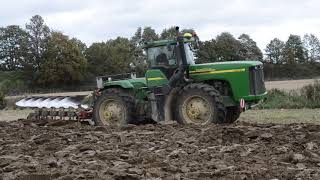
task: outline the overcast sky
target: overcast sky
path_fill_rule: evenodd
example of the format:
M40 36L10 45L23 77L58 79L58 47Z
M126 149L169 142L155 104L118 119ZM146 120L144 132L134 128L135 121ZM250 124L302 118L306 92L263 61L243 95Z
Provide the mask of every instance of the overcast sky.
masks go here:
M285 42L290 34L297 34L302 36L306 33L313 33L320 37L320 15L319 11L320 1L316 0L222 0L213 0L146 0L0 0L0 26L4 26L16 24L23 26L34 15L38 14L42 16L49 27L53 29L61 31L70 36L80 39L88 44L98 41L103 41L120 36L131 37L139 26L152 26L159 34L163 28L178 25L182 28L194 28L197 32L201 40L208 40L213 38L222 32L226 31L232 33L236 38L242 33L247 33L257 42L259 47L264 50L267 43L276 36Z

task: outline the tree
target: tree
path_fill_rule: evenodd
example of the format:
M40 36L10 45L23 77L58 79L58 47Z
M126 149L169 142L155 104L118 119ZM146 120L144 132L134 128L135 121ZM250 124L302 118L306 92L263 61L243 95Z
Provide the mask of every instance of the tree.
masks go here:
M143 39L146 41L154 41L159 39L159 37L157 33L156 34L155 30L150 27L146 27L143 29L142 38Z
M162 38L160 39L174 39L176 36L176 27L174 26L171 27L167 29L164 29L161 33L160 37Z
M38 15L34 15L30 20L30 24L26 24L26 29L27 31L30 35L30 45L32 56L32 62L34 66L35 70L39 70L40 67L42 63L44 63L43 55L47 48L48 43L50 35L50 31L49 26L45 25L44 21L42 17Z
M181 32L182 34L187 33L191 33L191 34L195 32L195 30L191 28L189 29L185 29L181 30Z
M231 61L240 60L241 56L240 55L240 51L241 45L239 41L233 37L230 33L226 32L224 32L219 35L218 35L216 39L215 48L217 55L217 61Z
M239 39L241 46L240 50L241 58L241 59L246 60L257 60L262 61L263 57L261 50L259 48L254 40L250 38L250 36L246 34L241 34L243 35L240 35L238 39Z
M267 56L267 62L268 62L275 64L282 64L283 62L282 52L285 46L285 43L277 38L272 39L270 42L266 47L265 51Z
M309 61L309 62L313 63L320 60L320 43L318 38L313 34L305 34L303 40L303 44L306 51L307 58Z
M144 76L147 68L146 57L146 56L143 52L142 45L141 47L142 33L142 29L143 28L139 27L130 41L131 41L131 47L133 55L132 58L132 62L135 67L134 69L138 76Z
M87 49L86 53L86 57L88 60L89 66L89 70L93 75L97 76L126 73L130 71L129 64L133 62L134 56L132 45L127 38L118 37L114 40L110 40L106 42L98 43L94 43Z
M131 39L131 42L136 46L138 46L140 42L142 39L142 28L140 27L138 27L137 30L134 35Z
M9 26L5 27L7 28L0 28L0 66L2 66L2 69L6 70L11 71L17 70L23 68L27 62L28 61L29 41L28 42L29 37L28 33L19 27L20 26L13 25Z
M175 39L176 37L176 26L173 26L167 29L164 29L161 34L161 36L160 34L161 39ZM195 32L193 29L183 29L182 31L181 29L181 34L190 33L191 33L191 34Z
M71 84L80 82L84 78L85 74L85 70L87 62L85 58L82 54L77 44L66 36L59 32L53 32L51 37L48 42L48 45L45 52L44 51L43 57L47 60L41 66L40 70L40 74L38 78L37 83L44 85L54 85Z
M71 41L75 44L76 44L79 49L82 55L83 53L83 56L87 48L86 44L84 43L80 40L76 38L72 38Z
M303 44L301 39L300 36L296 35L290 35L287 41L283 50L283 53L284 61L289 64L301 63L305 63L306 61Z
M217 61L217 55L218 57L216 50L216 40L212 39L213 40L203 42L200 49L197 51L196 56L197 56L196 63L206 63L213 62Z

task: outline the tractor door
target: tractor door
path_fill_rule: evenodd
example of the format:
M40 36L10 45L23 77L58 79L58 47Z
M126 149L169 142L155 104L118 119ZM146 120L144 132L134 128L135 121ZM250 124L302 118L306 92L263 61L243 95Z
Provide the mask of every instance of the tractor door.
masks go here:
M163 72L159 69L152 69L147 71L145 77L146 75L146 81L147 85L149 88L154 87L161 87L167 84L168 84L168 79Z
M161 71L166 77L168 80L173 75L178 66L177 64L176 55L175 45L168 45L164 46L160 46L148 48L147 52L148 56L148 64L150 69L156 69Z

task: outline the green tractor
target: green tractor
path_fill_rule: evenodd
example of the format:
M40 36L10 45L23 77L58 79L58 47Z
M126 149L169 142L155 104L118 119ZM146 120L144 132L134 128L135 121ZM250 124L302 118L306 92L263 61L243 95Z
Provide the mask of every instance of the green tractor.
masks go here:
M149 67L143 78L124 78L112 76L100 77L97 78L98 86L99 90L96 92L92 115L94 122L98 125L114 125L121 126L129 123L138 124L148 120L152 120L159 123L162 123L168 120L174 120L181 124L197 124L201 125L213 123L232 123L237 120L246 107L250 107L265 98L267 94L264 83L263 68L263 64L258 61L239 61L199 64L195 64L195 59L193 53L198 46L198 39L195 34L189 34L181 35L177 26L177 39L154 41L144 43L144 48L147 54L147 59Z

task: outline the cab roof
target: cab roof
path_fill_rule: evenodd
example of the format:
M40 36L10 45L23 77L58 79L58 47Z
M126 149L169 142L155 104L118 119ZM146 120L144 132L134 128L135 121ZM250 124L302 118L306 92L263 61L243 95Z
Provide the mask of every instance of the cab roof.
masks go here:
M159 47L160 46L173 45L177 43L177 40L175 39L168 39L164 40L160 40L154 41L145 42L143 46L143 48ZM190 42L194 42L195 41L193 37L191 38L184 38L184 42L186 43Z

